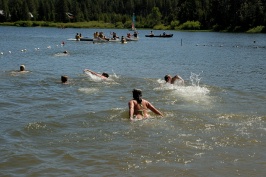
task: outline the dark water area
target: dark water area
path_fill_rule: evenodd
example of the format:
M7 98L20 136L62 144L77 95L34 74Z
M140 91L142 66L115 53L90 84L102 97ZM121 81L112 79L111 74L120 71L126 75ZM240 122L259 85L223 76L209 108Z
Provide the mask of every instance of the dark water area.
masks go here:
M126 44L116 43L95 43L88 41L68 41L78 33L91 38L94 32L103 31L108 37L113 30L120 36L124 36L130 31L118 29L75 29L0 27L0 122L0 176L265 176L266 158L265 148L266 114L266 39L266 34L254 34L165 31L175 35L171 38L150 38L144 37L150 30L139 30L139 41L131 41ZM164 114L163 118L153 115L148 119L131 122L128 118L128 102L132 97L132 91L135 87L143 90L143 98L148 100ZM166 74L179 75L185 80L185 86L166 84L163 78ZM84 73L83 69L90 69L99 73L108 72L111 78L105 81L94 76ZM69 84L61 84L61 75L68 75ZM17 72L22 64L26 67L27 72ZM164 31L152 31L156 34L160 34ZM66 50L69 54L62 54Z

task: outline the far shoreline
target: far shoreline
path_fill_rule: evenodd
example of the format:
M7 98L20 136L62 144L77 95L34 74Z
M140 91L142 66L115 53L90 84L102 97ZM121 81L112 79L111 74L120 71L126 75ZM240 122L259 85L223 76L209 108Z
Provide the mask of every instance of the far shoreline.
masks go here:
M128 28L119 26L115 26L114 24L102 22L102 21L79 22L74 22L76 23L70 22L65 23L61 22L56 22L36 21L19 21L15 22L0 22L0 26L6 26L27 27L45 27L62 28L60 29L69 28L89 28L110 29L130 29ZM216 31L211 29L207 30L193 29L185 29L187 30L181 29L171 29L167 26L161 25L151 28L139 28L137 29L147 30L151 29L152 30L171 30L176 31L197 32L219 32L240 33L260 33L264 34L266 28L263 26L258 26L247 31L236 31L238 32L225 30Z

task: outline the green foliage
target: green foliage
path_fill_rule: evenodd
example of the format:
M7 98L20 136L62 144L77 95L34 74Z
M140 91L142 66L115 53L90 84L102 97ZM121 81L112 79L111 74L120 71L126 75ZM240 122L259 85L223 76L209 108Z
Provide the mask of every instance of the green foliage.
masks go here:
M62 26L66 28L114 28L116 27L112 24L103 22L104 21L92 21L88 22L84 22L70 23L56 23L58 28Z
M246 32L250 33L259 33L264 32L265 28L265 26L258 26L256 27L251 29Z
M103 22L104 21L98 21L82 22L70 23L72 22L66 23L51 22L41 21L19 21L12 23L10 22L0 23L0 25L6 26L10 26L27 27L34 27L38 26L45 27L49 27L66 28L116 28L116 26L112 24Z
M178 27L180 23L177 19L176 21L172 21L170 25L170 28L173 29L178 29Z
M22 27L30 27L34 24L30 21L18 21L13 25L17 26Z
M166 26L161 24L160 25L156 25L152 28L155 30L166 30L170 29L170 26Z
M159 25L161 22L161 20L162 16L160 11L158 7L153 7L151 12L148 16L148 24L151 26Z
M51 22L63 23L84 22L93 21L99 23L91 26L112 26L120 28L130 28L133 12L136 17L136 28L144 28L197 30L207 29L217 31L231 31L235 32L254 31L260 31L265 32L266 28L260 29L259 26L266 26L266 0L237 0L233 1L225 0L206 0L202 1L196 0L130 0L117 0L113 1L107 0L0 0L0 10L3 10L0 16L0 22L33 21L46 21L46 23L34 23L33 26L41 25L46 26L55 25ZM27 26L28 24L19 22L15 24ZM32 18L29 14L33 14Z
M127 21L123 24L124 28L130 29L132 25L132 22L131 21ZM137 27L137 24L136 25Z
M118 22L115 24L115 28L120 28L120 29L124 28L124 26L122 22Z
M4 23L0 23L1 26L14 26L14 23L10 22L2 22Z
M200 30L201 25L199 21L188 21L184 23L179 26L179 29L184 30Z

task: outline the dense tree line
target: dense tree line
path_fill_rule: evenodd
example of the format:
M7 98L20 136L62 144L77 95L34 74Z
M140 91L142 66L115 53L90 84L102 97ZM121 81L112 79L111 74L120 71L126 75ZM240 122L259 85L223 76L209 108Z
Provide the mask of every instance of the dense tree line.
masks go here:
M197 22L199 29L230 30L228 31L244 31L259 26L266 26L266 0L0 0L0 22L29 21L70 22L103 21L103 22L116 24L117 23L122 24L127 28L132 18L132 14L136 13L136 26L139 28L151 28L157 25L161 25L168 26L172 29L179 25L184 24L187 22Z

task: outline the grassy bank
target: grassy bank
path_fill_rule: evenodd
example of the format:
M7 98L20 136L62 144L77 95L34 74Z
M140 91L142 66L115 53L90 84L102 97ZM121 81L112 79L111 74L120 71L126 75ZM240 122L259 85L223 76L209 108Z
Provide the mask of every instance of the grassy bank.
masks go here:
M115 28L115 25L108 23L101 22L95 21L85 22L67 23L57 23L53 22L37 21L19 21L15 22L8 22L0 23L1 26L9 26L26 27L49 27L66 28Z
M126 29L130 27L125 27L120 21L116 24L106 23L102 21L98 21L80 22L71 23L71 22L66 23L39 21L18 21L16 22L6 22L0 23L0 26L7 26L28 27L46 27L67 28L115 28ZM164 24L157 25L152 28L155 30L171 30L173 29L179 31L193 31L191 32L200 31L213 31L212 29L208 30L204 30L200 29L200 24L197 22L191 21L181 24L180 25L178 21L174 21L171 25L167 26L163 25ZM247 31L243 31L241 32L254 33L266 33L266 27L264 26L257 26L257 27L250 29ZM231 32L233 31L229 31L225 30L222 32ZM237 31L240 32L242 31Z

